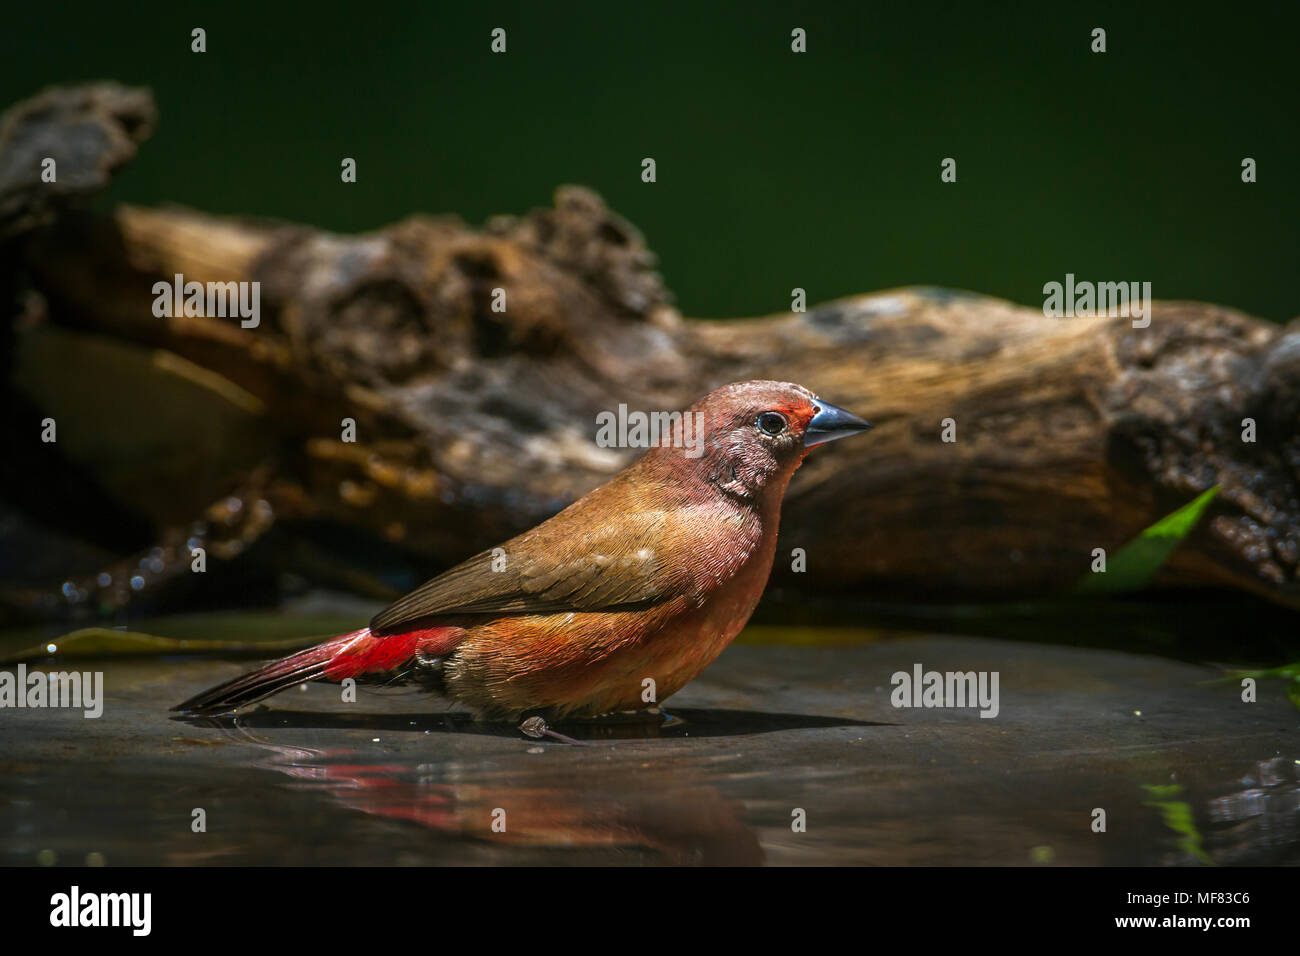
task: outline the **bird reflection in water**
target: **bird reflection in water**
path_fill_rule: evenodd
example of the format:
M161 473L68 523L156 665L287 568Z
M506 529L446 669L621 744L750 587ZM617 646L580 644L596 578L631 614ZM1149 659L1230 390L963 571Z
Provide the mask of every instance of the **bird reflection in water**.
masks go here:
M760 865L765 858L755 833L742 822L743 807L701 781L691 769L667 764L652 756L637 768L622 763L604 768L599 760L547 762L545 752L568 745L546 741L524 742L529 760L464 760L459 752L436 763L403 762L402 754L387 762L366 762L358 750L346 747L320 749L276 744L254 732L260 726L282 726L284 718L300 725L359 727L354 717L327 713L263 712L240 718L191 718L187 722L216 728L267 753L252 765L291 778L290 788L320 792L339 805L374 816L411 823L465 842L466 855L474 862L492 862L492 847L507 847L514 863L521 848L560 852L562 859L547 854L546 861L585 863L631 861L675 865ZM367 729L516 736L474 724L467 715L389 714L367 723ZM613 736L637 737L675 731L683 722L659 722L643 719L564 728L567 732L597 738ZM432 862L448 862L442 854Z

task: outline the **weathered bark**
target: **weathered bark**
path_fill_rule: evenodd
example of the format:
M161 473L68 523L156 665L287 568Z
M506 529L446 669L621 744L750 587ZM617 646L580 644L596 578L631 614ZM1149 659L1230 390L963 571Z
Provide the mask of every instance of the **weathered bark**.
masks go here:
M117 398L93 387L109 356L78 345L107 339L116 363L136 361L132 383L157 387L150 400L194 410L193 430L114 463L106 482L181 541L193 531L179 522L229 490L207 519L239 548L273 520L321 519L388 540L435 569L535 522L621 469L637 452L595 447L596 413L614 408L675 409L724 382L754 377L797 381L875 422L871 435L812 454L790 488L783 523L783 549L806 548L809 571L799 589L887 596L996 597L1058 592L1088 572L1093 547L1112 551L1150 523L1215 483L1223 487L1208 519L1160 573L1162 585L1235 587L1300 607L1300 322L1281 328L1225 308L1188 302L1156 302L1148 329L1124 319L1058 319L993 298L933 289L894 290L832 302L807 312L746 320L688 321L677 316L642 238L585 189L564 188L552 208L470 229L454 218L413 218L371 235L337 236L304 227L214 217L190 210L119 207L106 217L66 215L25 242L22 256L40 298L24 325L16 381L41 406L65 403L73 375L103 415ZM153 284L179 273L188 281L259 281L261 325L245 330L236 318L153 316ZM340 442L340 421L356 419L358 442ZM957 442L941 441L941 421L955 420ZM154 461L173 442L182 465ZM1256 421L1258 441L1241 440L1245 418ZM494 288L505 290L506 312L491 310Z
M63 211L84 205L107 186L114 174L134 157L139 144L151 134L157 118L152 97L147 91L106 83L79 87L50 89L7 111L0 126L0 241L52 221ZM43 179L45 159L56 159L52 180Z

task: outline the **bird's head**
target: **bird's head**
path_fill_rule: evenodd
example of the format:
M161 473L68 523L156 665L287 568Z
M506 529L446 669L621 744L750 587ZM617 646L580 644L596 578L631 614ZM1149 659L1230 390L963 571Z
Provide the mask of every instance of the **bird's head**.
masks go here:
M758 380L730 384L705 395L683 413L679 437L671 443L676 447L658 449L659 453L681 458L676 467L689 470L732 497L758 499L767 488L780 493L811 447L870 429L871 424L841 408L824 401L802 386L784 382Z

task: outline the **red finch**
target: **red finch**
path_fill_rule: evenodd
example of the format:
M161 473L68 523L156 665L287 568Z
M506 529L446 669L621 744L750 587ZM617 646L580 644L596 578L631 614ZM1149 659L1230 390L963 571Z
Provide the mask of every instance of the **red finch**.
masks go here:
M173 709L206 713L226 712L305 681L417 682L487 717L594 715L653 707L679 690L719 655L744 626L761 596L773 562L782 498L790 479L812 446L867 430L871 424L792 383L751 381L727 385L701 398L630 467L542 524L437 576L379 613L367 627L332 639L199 694Z

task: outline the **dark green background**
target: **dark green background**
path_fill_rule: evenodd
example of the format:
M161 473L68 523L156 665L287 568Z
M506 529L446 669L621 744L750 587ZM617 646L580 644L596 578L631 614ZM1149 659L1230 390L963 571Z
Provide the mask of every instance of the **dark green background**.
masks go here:
M1299 314L1295 284L1300 259L1295 4L1255 6L955 4L529 4L300 4L281 8L224 4L199 13L175 4L28 5L7 10L0 98L7 104L48 84L109 77L154 88L161 109L160 129L118 183L111 198L287 218L345 231L375 228L415 212L456 212L472 222L545 204L558 183L589 184L644 231L686 315L749 315L788 308L790 288L804 286L811 302L908 283L961 287L1040 305L1042 284L1073 271L1080 279L1151 281L1155 297L1211 300L1279 320ZM344 155L358 158L359 183L342 185L338 165ZM940 184L938 166L945 155L958 159L958 184ZM507 28L509 53L489 53L489 31ZM1092 27L1107 28L1109 53L1089 53ZM790 29L808 29L809 53L790 53ZM1259 183L1240 182L1242 156L1258 159ZM208 53L188 52L194 25L208 30ZM658 183L639 181L644 156L658 160Z

